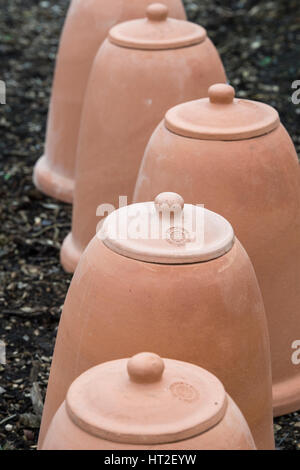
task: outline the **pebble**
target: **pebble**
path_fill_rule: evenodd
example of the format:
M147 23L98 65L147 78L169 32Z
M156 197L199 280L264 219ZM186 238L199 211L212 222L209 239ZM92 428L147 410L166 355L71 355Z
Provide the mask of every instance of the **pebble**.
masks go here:
M261 46L261 41L253 41L255 42L251 43L250 48L251 46L251 49L255 50L260 48Z
M10 424L6 424L5 429L7 432L11 432L13 430L13 426Z

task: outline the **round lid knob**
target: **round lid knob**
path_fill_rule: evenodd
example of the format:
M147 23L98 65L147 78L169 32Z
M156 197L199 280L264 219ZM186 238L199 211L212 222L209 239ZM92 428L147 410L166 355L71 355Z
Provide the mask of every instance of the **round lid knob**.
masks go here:
M220 104L232 104L235 97L235 91L233 87L229 85L223 84L215 84L210 87L208 91L208 95L211 103Z
M127 367L128 373L130 378L133 382L146 384L147 383L153 383L161 381L165 366L164 362L158 355L151 353L140 353L131 358L128 362Z
M179 194L171 192L166 192L159 194L155 199L155 203L156 209L160 212L168 211L172 210L176 211L181 210L181 212L184 208L184 199Z
M149 20L152 21L165 21L167 18L169 14L169 10L167 6L163 4L159 3L154 3L149 5L146 11L146 15Z
M68 391L65 404L68 415L74 424L89 434L113 442L140 444L144 445L170 443L187 439L200 434L212 428L222 420L226 412L228 402L226 393L222 384L216 377L207 371L192 364L169 359L162 359L154 353L140 353L129 359L123 359L104 363L87 371L75 380Z

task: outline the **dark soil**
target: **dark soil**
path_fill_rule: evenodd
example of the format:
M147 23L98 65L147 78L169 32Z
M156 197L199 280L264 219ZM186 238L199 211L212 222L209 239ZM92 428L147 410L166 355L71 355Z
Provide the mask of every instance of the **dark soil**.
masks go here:
M70 227L71 207L42 196L32 185L32 166L43 152L47 110L59 36L68 4L68 0L0 0L0 79L5 81L7 86L7 105L0 105L0 215L1 219L0 238L0 339L6 343L7 364L0 366L0 449L35 449L36 445L41 407L39 392L44 396L58 322L64 300L71 278L64 273L59 263L59 247ZM205 26L222 55L231 82L236 87L239 96L263 101L276 107L300 154L299 116L300 106L291 104L292 82L300 78L300 0L276 0L270 1L238 0L226 1L208 0L186 1L189 18ZM300 414L295 413L276 420L275 429L278 449L300 449Z

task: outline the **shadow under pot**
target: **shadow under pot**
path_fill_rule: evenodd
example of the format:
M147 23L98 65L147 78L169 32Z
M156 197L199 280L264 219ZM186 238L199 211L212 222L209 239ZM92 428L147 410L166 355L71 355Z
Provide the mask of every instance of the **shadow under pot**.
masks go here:
M217 80L225 82L226 78L223 66L215 48L207 36L206 30L200 26L186 21L181 21L169 18L166 5L154 4L147 8L147 17L121 24L111 29L108 38L103 44L95 59L87 90L81 124L77 158L76 184L73 213L72 232L64 242L61 253L61 262L66 271L73 272L83 251L95 234L101 217L105 215L108 207L119 208L119 196L127 196L126 205L131 202L140 164L148 141L153 131L169 108L184 101L207 95L209 86Z
M81 373L100 363L134 355L142 350L155 351L161 356L193 363L210 371L219 378L246 418L258 449L273 449L272 390L269 343L264 307L254 270L246 252L235 237L231 225L222 217L201 207L185 204L181 196L168 193L159 195L154 202L130 205L113 212L106 219L101 230L85 250L73 278L63 310L56 343L45 404L40 439L40 445L51 420L63 401L70 385Z
M202 203L209 209L223 215L233 226L237 236L245 248L253 264L263 296L268 322L271 344L273 387L273 403L275 416L295 411L300 408L300 369L294 357L300 330L300 174L298 158L293 144L287 132L280 122L277 111L268 105L258 102L234 98L234 88L218 83L210 88L208 98L182 104L168 111L164 119L155 130L147 147L136 185L134 201L152 200L153 196L166 188L181 193L187 202Z
M72 0L69 8L60 42L56 65L48 118L45 148L45 153L36 164L34 171L34 183L43 193L68 203L73 201L76 156L81 115L87 84L93 61L100 46L105 39L110 28L118 23L144 16L145 9L154 0ZM171 17L184 20L186 18L183 5L181 0L164 0L165 5L169 7Z
M213 375L207 371L191 364L168 359L162 359L155 354L141 353L131 358L109 362L92 368L75 380L69 389L66 398L53 419L41 450L223 450L255 450L255 445L247 423L237 406L227 394L221 382Z

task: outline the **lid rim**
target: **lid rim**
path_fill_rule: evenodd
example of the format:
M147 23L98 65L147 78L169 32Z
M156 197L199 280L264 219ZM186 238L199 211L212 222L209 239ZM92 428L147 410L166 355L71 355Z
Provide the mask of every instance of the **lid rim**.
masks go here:
M184 21L170 18L163 22L158 22L150 21L145 18L128 21L117 25L111 28L108 34L108 38L111 43L117 46L130 49L141 50L169 50L195 46L204 42L207 38L207 31L202 26L186 21L185 20L184 24L188 23L194 31L191 33L176 37L164 39L144 39L128 35L126 35L126 27L130 25L130 27L141 24L141 22L152 24L154 28L159 27L162 23L169 24L180 24ZM122 28L124 28L125 32L121 32Z
M165 227L159 227L160 216L154 201L145 203L138 203L116 210L106 218L101 229L98 233L98 237L106 247L119 255L136 260L156 264L172 265L185 264L195 264L214 260L223 256L231 250L235 242L235 235L232 225L222 216L202 207L198 207L190 204L183 204L179 218L177 222L173 221L171 225L168 219ZM130 210L132 214L139 214L139 221L145 228L144 237L130 237L128 225L124 224L124 233L122 232L123 220L128 221L130 217ZM199 235L199 239L188 236L191 230L196 230ZM190 225L189 221L197 224L197 217L201 224L199 228ZM150 235L149 228L152 223L153 228L158 227ZM176 240L176 231L183 238ZM159 230L167 230L164 234Z
M173 433L171 432L163 438L164 434L130 434L123 434L112 430L102 429L96 429L92 426L89 425L75 415L66 400L65 404L67 413L72 422L82 430L93 436L107 441L121 444L146 445L169 444L193 438L205 433L209 431L221 422L225 415L228 407L228 397L225 391L224 403L222 407L216 415L205 423L201 423L189 429L183 429Z
M146 256L141 249L141 251L132 252L130 251L126 252L122 246L118 247L118 245L105 240L102 241L105 247L109 249L115 253L128 259L132 259L133 260L151 264L168 265L170 266L174 265L187 265L198 264L213 261L220 258L224 256L232 250L235 244L236 239L233 230L232 232L233 237L231 242L228 241L227 247L221 247L217 250L213 250L211 254L203 253L203 259L201 259L201 255L197 252L192 253L192 251L189 256L180 255L173 261L167 256L162 255L159 252ZM195 256L197 256L197 261L194 261Z
M90 435L107 441L125 444L146 445L165 444L193 438L208 431L220 423L226 414L229 401L228 396L223 385L218 378L206 370L193 364L175 360L163 359L170 374L161 387L170 391L172 387L182 383L193 386L196 382L188 380L189 375L197 380L197 387L203 387L204 397L209 397L209 401L200 399L196 406L184 416L175 421L158 422L145 426L144 422L133 423L131 419L122 421L118 418L118 414L102 413L93 408L93 394L88 396L87 401L82 402L91 384L91 379L100 381L107 376L115 376L117 369L125 371L128 358L102 364L87 371L77 378L70 387L65 402L65 407L67 415L74 425ZM121 382L112 381L112 386L119 386L122 394L127 387L127 382L125 376ZM138 384L137 388L141 387L141 394L147 393L148 384ZM91 408L87 409L83 404L92 403ZM203 388L195 389L201 392ZM213 395L209 394L214 390Z
M178 42L174 43L174 42L170 40L166 40L157 42L151 41L141 41L137 44L121 38L112 38L110 35L108 38L111 43L116 46L125 48L126 49L155 51L156 50L173 50L186 48L201 44L206 41L206 36L202 39L198 39L194 37L187 38L186 40L179 43Z
M278 125L272 129L261 134L248 137L240 138L236 139L231 137L226 138L223 136L219 136L219 138L199 137L197 135L191 136L193 135L187 135L177 132L174 131L176 130L171 129L165 125L165 128L171 133L177 136L182 137L189 139L196 140L202 140L212 142L239 142L251 140L257 138L263 137L270 134L275 131L280 127L281 121L279 121Z
M214 126L214 120L211 125L204 122L199 124L185 119L185 115L191 115L193 107L203 105L203 114L208 111L206 107L209 103L209 98L204 98L199 100L190 101L176 106L167 111L163 120L165 128L174 134L179 136L198 140L217 141L239 141L248 140L268 134L276 130L281 125L280 117L277 111L273 107L261 102L235 98L233 104L210 104L210 109L226 115L226 107L231 110L233 105L239 107L239 103L246 105L256 106L258 110L268 111L269 115L260 121L249 124L243 126L234 124L230 127L225 128L220 125Z

